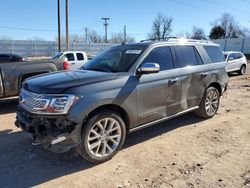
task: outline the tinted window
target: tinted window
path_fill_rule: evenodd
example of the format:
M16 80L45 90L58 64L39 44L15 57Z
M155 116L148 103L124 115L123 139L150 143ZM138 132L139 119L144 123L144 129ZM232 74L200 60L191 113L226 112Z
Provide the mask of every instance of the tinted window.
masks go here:
M69 53L65 55L69 62L70 61L74 61L75 60L74 57L73 53Z
M238 59L239 59L243 57L244 56L240 53L236 53L237 60Z
M178 66L179 68L182 67L196 65L198 64L198 59L199 57L199 62L201 65L202 61L198 53L194 47L192 46L176 46L174 47L175 49L176 55L178 62Z
M165 70L172 69L173 67L173 62L172 55L170 49L170 47L160 47L153 49L148 55L143 62L143 63L147 63L151 62L154 63L158 63L160 66L160 70Z
M78 61L83 60L84 60L84 57L82 53L78 53L76 54L77 56L77 60L80 60Z
M209 57L212 62L213 63L220 62L224 61L224 57L221 50L218 46L204 46L204 48Z

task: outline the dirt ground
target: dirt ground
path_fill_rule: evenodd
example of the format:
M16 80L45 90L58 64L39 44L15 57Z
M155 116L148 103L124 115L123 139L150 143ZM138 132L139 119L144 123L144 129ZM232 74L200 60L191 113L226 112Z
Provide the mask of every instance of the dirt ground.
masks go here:
M244 76L231 75L230 79L228 92L221 99L221 105L217 115L213 118L205 121L195 116L191 113L132 134L128 136L124 148L113 159L105 163L98 165L92 165L86 162L73 151L62 154L54 154L45 150L40 146L32 146L30 138L14 126L15 114L15 108L17 103L17 99L0 100L0 187L29 187L33 186L46 187L137 187L243 187L250 187L250 65L247 72L249 73Z

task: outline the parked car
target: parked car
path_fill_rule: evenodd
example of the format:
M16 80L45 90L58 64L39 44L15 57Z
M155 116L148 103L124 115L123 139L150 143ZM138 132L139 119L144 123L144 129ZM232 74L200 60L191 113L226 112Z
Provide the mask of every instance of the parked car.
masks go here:
M243 53L242 52L232 51L227 51L229 52L224 52L224 55L227 62L228 63L226 67L226 71L229 73L233 72L237 72L238 74L243 75L246 73L247 64L247 60Z
M0 60L0 98L5 98L19 95L19 91L21 87L21 86L25 79L38 75L52 72L60 70L64 70L63 64L50 61L46 61L40 60L42 61L23 61L22 63L14 61L7 61L1 62Z
M86 52L80 51L66 51L64 52L60 52L55 55L52 59L53 62L58 63L62 63L64 67L64 69L78 69L84 65L88 60L88 58Z
M207 41L185 40L172 39L167 41L142 42L122 45L112 47L88 62L79 70L65 72L53 73L29 79L24 82L20 95L20 100L18 108L16 126L32 134L36 141L42 143L44 147L54 152L65 152L74 147L88 162L99 163L111 159L121 148L127 134L181 115L193 111L199 116L206 119L211 118L215 115L219 107L220 97L227 88L228 76L225 69L226 63L219 45Z
M27 59L18 55L14 54L0 54L0 63L5 62L22 62L27 60Z

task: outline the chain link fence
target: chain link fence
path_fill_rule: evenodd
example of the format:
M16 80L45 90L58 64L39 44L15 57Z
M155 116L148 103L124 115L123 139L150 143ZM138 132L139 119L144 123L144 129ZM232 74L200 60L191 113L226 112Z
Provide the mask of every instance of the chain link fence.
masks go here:
M58 51L58 45L56 41L43 41L23 40L0 40L0 53L10 53L28 57L38 57L45 56L47 57L55 55ZM94 43L89 43L71 42L70 46L70 50L81 51L85 51L87 54L91 55L95 55L101 52L109 47L118 44ZM66 45L62 43L62 49L66 49Z

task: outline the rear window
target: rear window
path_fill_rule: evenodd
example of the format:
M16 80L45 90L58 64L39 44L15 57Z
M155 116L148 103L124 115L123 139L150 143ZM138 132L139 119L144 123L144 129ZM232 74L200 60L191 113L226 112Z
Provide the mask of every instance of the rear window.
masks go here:
M213 63L225 61L224 55L223 54L221 50L218 46L204 46L204 48L209 57L212 62Z
M77 56L77 60L82 61L80 60L84 60L84 57L82 53L78 53L76 54Z
M196 50L193 46L176 46L174 47L176 55L178 62L178 66L179 68L183 67L196 65L201 64L202 64L202 60L201 60L200 56Z

